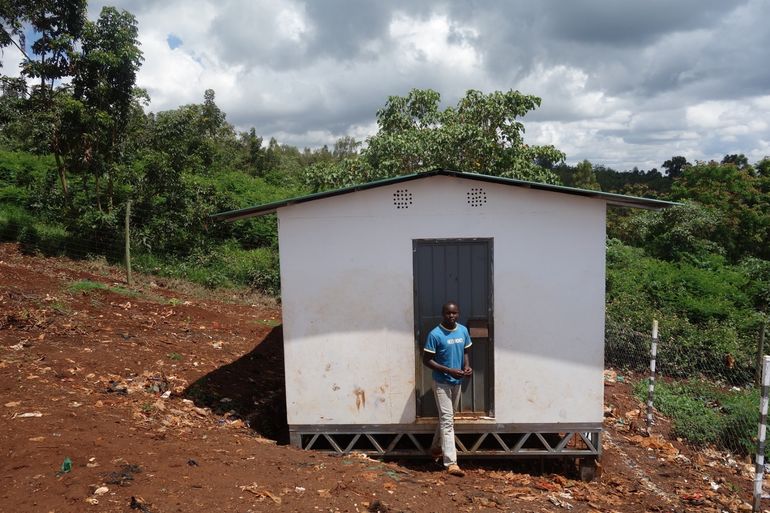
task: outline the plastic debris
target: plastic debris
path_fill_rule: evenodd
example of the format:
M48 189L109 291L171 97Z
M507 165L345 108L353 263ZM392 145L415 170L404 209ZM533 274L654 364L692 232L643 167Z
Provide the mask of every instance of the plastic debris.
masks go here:
M28 412L20 414L15 414L11 417L13 418L38 418L43 416L42 412L36 411L34 412Z
M61 465L59 472L57 472L57 476L60 476L64 474L68 473L72 471L73 465L72 461L69 457L65 457Z

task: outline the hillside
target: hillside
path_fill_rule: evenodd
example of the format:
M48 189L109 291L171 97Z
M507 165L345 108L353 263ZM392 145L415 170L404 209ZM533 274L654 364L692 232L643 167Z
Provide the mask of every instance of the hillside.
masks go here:
M675 440L668 440L665 418L656 425L658 436L642 437L640 405L631 395L631 379L618 380L608 371L605 390L606 424L600 478L590 484L578 481L573 467L553 462L465 462L468 474L463 480L446 475L427 461L381 462L357 455L341 457L302 451L286 446L280 307L268 300L211 291L142 276L135 287L127 290L117 267L20 254L17 244L0 244L0 450L0 511L198 512L315 511L347 512L536 511L612 512L745 510L750 500L754 465L711 450L694 451Z

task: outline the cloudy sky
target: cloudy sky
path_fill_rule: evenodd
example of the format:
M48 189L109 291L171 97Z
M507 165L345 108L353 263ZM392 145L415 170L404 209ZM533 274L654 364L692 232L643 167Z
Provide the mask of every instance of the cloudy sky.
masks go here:
M717 159L728 153L745 153L752 162L770 154L770 28L770 3L765 0L626 0L497 0L415 1L351 0L115 0L110 2L90 1L89 15L94 20L104 3L128 10L137 15L145 60L137 81L151 96L150 110L159 111L202 100L205 88L215 89L217 103L240 130L254 126L260 135L293 145L316 147L348 134L362 139L376 131L374 116L389 95L404 95L412 88L433 88L441 93L444 105L454 104L469 88L484 91L515 89L542 97L542 107L524 119L528 144L553 144L567 153L570 164L583 159L621 169L658 167L673 155L685 155L690 161Z

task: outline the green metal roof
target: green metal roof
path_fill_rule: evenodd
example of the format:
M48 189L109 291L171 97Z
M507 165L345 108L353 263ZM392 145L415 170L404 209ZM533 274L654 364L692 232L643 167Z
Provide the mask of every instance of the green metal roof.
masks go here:
M363 184L327 191L307 195L241 209L217 213L210 216L215 221L231 221L273 213L283 207L379 187L435 176L448 176L478 181L581 196L599 199L605 201L610 205L616 206L649 209L661 209L681 204L674 202L575 188L472 173L462 172L443 169L437 169L431 171L399 176L370 182Z

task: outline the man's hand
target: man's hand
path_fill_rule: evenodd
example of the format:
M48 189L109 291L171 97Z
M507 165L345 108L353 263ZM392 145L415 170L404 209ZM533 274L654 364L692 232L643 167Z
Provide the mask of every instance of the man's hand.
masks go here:
M448 369L448 373L453 377L459 379L463 379L466 375L465 371L461 369Z
M470 366L466 366L463 370L463 375L464 377L471 376L473 371L472 372L472 368Z

